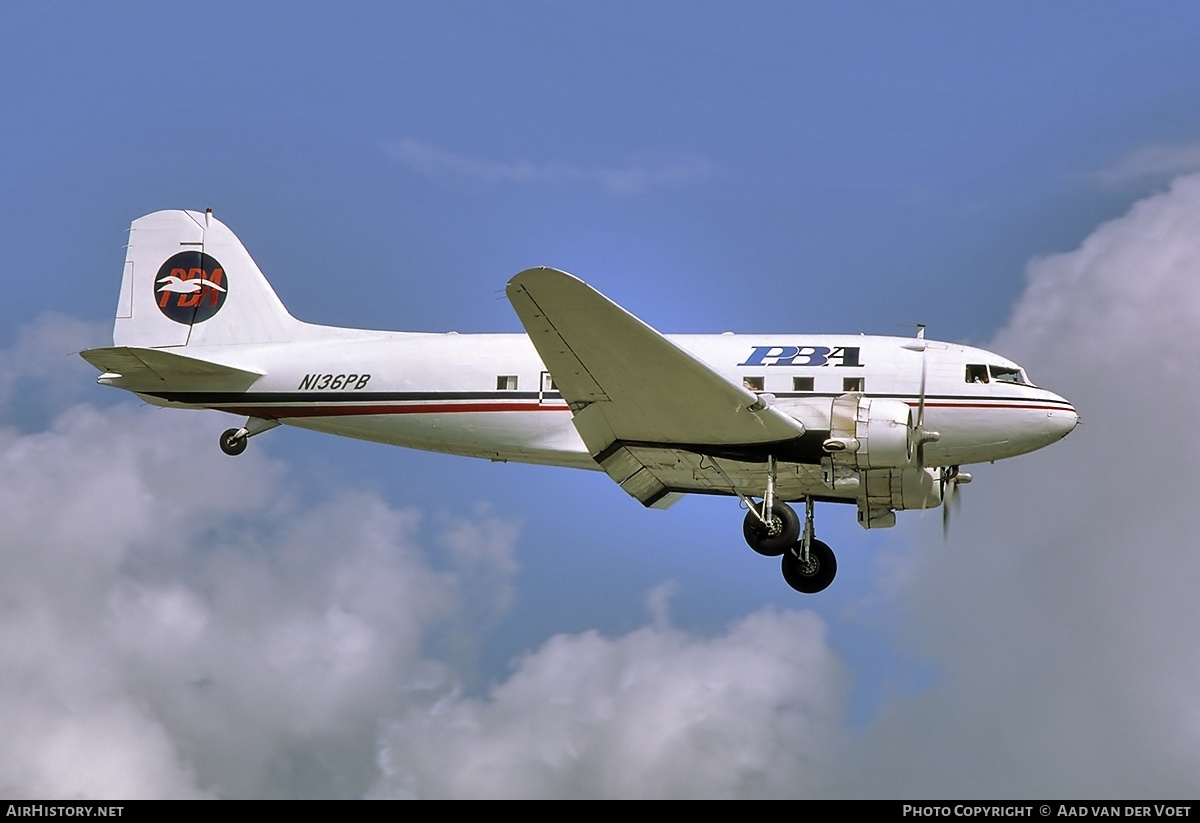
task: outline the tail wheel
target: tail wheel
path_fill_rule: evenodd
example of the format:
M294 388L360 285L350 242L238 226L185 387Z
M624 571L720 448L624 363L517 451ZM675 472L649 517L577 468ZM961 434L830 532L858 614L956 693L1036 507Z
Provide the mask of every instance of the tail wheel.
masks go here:
M755 511L747 512L743 526L744 537L748 545L759 554L766 556L779 556L797 541L800 533L800 520L793 508L785 503L775 503L772 507L770 516L765 524Z
M784 552L782 559L782 571L784 579L794 590L807 594L813 594L822 591L830 585L836 574L837 568L836 557L828 545L821 541L815 539L811 541L807 561L803 557L803 544L798 543Z
M220 437L219 444L222 451L227 455L234 456L241 454L246 450L248 444L248 440L242 429L231 428L223 432Z

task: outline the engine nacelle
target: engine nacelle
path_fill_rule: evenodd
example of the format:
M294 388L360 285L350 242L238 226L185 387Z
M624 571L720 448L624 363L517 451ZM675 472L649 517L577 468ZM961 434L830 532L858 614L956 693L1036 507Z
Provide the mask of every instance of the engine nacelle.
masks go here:
M837 398L834 402L831 423L831 436L822 444L826 453L836 456L840 454L852 453L858 469L903 468L913 465L915 442L912 410L906 403L896 400L849 395Z
M910 468L908 469L880 470L864 472L865 486L865 496L858 499L860 525L866 528L888 528L895 524L895 510L935 508L942 504L942 489L938 469L928 468L922 469Z
M859 402L858 431L857 438L861 443L858 456L860 466L864 468L896 468L908 466L912 463L914 446L912 410L906 403L896 400L873 398L861 398Z

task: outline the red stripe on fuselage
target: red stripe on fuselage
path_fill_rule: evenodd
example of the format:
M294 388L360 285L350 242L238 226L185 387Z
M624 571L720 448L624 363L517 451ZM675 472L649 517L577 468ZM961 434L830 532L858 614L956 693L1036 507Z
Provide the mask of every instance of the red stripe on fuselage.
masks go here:
M261 406L242 405L228 406L212 406L215 410L269 419L296 417L315 417L414 414L426 413L521 412L571 411L567 405L541 405L537 403L443 403L439 404L374 405Z
M1075 412L1075 408L1059 405L1005 403L1003 402L980 403L960 402L946 402L926 401L925 408L960 408L1038 410ZM906 401L913 408L918 408L920 402Z

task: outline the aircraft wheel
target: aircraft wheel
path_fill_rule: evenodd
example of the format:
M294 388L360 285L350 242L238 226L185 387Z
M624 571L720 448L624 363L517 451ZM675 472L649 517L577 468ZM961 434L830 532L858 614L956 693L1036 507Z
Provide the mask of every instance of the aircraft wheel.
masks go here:
M240 434L241 429L231 428L222 433L219 442L221 450L228 455L235 456L240 454L246 450L248 443L248 438L244 435Z
M765 556L779 556L798 539L800 531L800 520L794 509L785 503L775 503L772 508L769 527L760 520L754 512L747 512L743 527L744 536L748 545L756 552Z
M800 557L803 551L802 543L798 543L783 554L782 563L783 576L788 585L797 591L808 594L818 593L828 587L836 575L837 567L835 554L828 545L818 540L812 540L810 544L809 559L806 564Z

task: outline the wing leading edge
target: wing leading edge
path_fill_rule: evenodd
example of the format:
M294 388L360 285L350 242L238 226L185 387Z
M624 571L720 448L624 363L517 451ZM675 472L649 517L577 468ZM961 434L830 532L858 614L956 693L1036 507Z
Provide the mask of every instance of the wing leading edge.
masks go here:
M731 381L574 276L548 267L519 272L508 284L507 295L560 392L573 411L575 425L593 457L622 488L648 506L664 507L677 499L677 485L662 460L646 460L646 450L714 454L749 451L796 440L806 432L801 422L764 404L756 394Z

